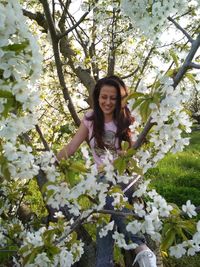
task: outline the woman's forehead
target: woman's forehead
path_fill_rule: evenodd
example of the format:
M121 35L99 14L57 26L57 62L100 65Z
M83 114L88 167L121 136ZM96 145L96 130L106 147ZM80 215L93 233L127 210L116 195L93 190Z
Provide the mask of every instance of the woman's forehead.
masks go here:
M117 90L114 86L110 85L103 85L100 91L100 94L117 94Z

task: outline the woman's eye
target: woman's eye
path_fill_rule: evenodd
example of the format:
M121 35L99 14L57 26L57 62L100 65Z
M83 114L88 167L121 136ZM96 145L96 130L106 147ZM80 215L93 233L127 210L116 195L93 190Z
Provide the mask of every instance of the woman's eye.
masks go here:
M117 98L115 97L101 96L99 97L104 100L110 99L112 101L116 101Z

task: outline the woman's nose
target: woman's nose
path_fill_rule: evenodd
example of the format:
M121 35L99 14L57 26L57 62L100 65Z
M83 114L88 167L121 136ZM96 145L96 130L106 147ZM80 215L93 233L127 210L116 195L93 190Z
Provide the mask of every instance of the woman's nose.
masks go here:
M108 98L106 100L106 104L110 104L111 100L112 99Z

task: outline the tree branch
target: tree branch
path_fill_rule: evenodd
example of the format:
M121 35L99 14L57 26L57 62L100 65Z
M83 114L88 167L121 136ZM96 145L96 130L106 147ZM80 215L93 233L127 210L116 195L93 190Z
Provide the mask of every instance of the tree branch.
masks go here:
M189 68L191 68L200 69L200 64L197 64L192 62L189 64Z
M134 75L139 71L140 67L138 65L135 70L132 70L134 71L130 73L125 76L121 77L122 79L126 79Z
M169 17L168 16L168 20L172 22L177 28L178 29L186 36L190 43L193 43L194 39L188 34L186 30L181 27L173 18Z
M104 210L94 210L90 212L87 216L83 217L79 216L72 225L71 228L68 233L67 233L61 238L54 243L57 244L63 241L65 238L79 227L80 227L81 224L93 214L96 213L107 214L121 216L125 217L128 216L132 216L136 219L140 220L143 219L136 214L132 212L125 212L112 210L108 210L102 209Z
M117 15L114 8L113 9L112 15L111 32L111 38L109 48L108 61L107 76L110 76L114 74L115 65L116 59L116 29L117 19Z
M138 215L133 212L125 212L114 210L110 210L102 209L104 210L100 210L96 212L103 214L107 214L119 216L125 217L127 216L131 216L135 218L136 219L141 220L142 218L138 216Z
M59 49L58 46L59 38L57 33L55 27L51 14L48 2L46 1L48 0L41 0L46 17L49 29L51 35L52 43L54 54L57 71L58 76L59 80L62 90L64 98L67 104L69 110L72 116L72 117L78 127L80 124L80 120L77 114L71 98L69 94L68 90L66 86L63 72L62 67L62 63L60 57Z
M44 146L45 150L46 151L50 151L50 148L47 142L44 137L40 128L37 124L35 127L37 132L38 132L39 135Z
M140 78L141 76L143 74L148 61L149 60L152 53L155 48L156 47L152 46L148 53L148 54L145 59L142 67L140 73ZM137 89L141 80L141 77L138 81L135 87L135 91Z
M145 126L144 127L143 131L139 134L138 138L134 144L133 147L134 149L138 149L143 143L148 133L153 126L154 125L156 125L156 123L152 123L151 120L152 118L150 117L147 122Z
M44 15L43 14L39 12L33 13L27 10L23 9L22 8L23 14L23 15L27 17L32 20L36 21L38 25L42 27L47 34L48 31L48 27L47 22Z
M58 36L59 39L63 38L65 36L72 31L78 27L79 25L85 18L89 13L89 11L88 11L84 14L83 15L79 20L80 21L78 21L69 29L65 32L64 33L60 33Z
M188 69L189 67L190 69L190 65L200 45L200 34L199 34L196 40L193 41L191 48L182 66L179 70L175 77L174 78L174 83L173 85L175 89L176 87L179 83L185 74Z

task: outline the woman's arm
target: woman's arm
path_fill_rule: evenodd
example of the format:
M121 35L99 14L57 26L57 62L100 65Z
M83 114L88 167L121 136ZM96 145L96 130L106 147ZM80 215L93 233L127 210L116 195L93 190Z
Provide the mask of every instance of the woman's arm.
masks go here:
M58 153L56 157L59 162L61 159L66 159L75 153L79 147L82 142L87 139L88 133L88 129L84 124L82 121L81 124L78 129L76 133L72 139L69 144L65 145Z

